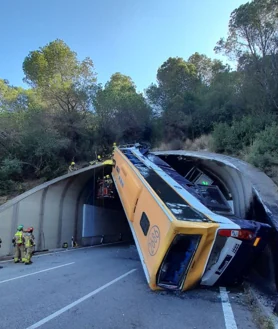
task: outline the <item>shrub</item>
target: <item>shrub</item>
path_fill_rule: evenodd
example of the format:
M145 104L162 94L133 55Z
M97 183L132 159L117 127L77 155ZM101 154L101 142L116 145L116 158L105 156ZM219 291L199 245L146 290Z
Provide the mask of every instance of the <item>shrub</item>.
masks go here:
M250 149L248 157L247 155L247 160L254 165L259 168L266 171L270 170L272 166L278 166L278 124L273 124L264 130L258 133Z
M154 148L154 150L161 151L176 150L180 150L184 149L184 142L182 140L178 139L173 139L167 143L163 142L156 148Z
M197 151L202 150L209 150L212 139L211 135L203 135L193 140L187 139L184 144L184 149L187 150Z
M212 135L213 140L212 147L215 152L220 152L231 154L239 154L242 149L251 145L255 139L257 133L263 130L273 122L273 116L267 115L262 117L256 116L245 116L239 121L233 121L232 125L230 126L225 123L222 123L215 125Z
M216 125L215 126L212 135L212 151L222 153L229 152L230 148L229 148L231 141L231 135L232 131L230 127L225 123L220 123Z
M0 167L0 178L1 176L3 180L11 178L14 179L18 179L21 174L22 170L22 166L19 160L15 158L13 159L5 158L7 159L4 159Z

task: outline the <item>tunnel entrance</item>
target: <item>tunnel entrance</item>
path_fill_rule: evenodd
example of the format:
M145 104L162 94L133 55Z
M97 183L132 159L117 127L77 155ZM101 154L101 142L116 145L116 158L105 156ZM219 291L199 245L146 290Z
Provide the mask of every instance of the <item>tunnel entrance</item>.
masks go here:
M175 170L180 175L186 178L187 184L183 187L195 196L211 210L216 213L228 216L234 215L234 202L231 191L220 177L206 167L203 162L198 159L186 158L185 156L171 155L159 155L159 157Z
M78 242L84 246L88 246L97 244L101 244L119 242L125 242L129 244L134 244L133 237L123 208L111 176L111 166L106 166L97 171L96 171L92 178L87 182L85 194L82 207L82 223L81 236ZM111 182L109 189L112 194L103 196L100 192L101 182L107 179L108 175Z
M197 184L212 185L210 184L217 185L224 196L228 201L232 200L231 192L224 182L214 173L208 170L204 165L201 160L189 158L184 157L186 156L168 155L159 155L159 157L167 163L181 175L188 179L190 181Z
M231 215L236 215L235 211L235 201L232 195L231 189L229 187L225 182L225 178L217 174L217 166L215 166L215 170L213 170L207 166L206 167L206 162L202 159L187 158L186 156L170 155L159 155L160 158L166 162L181 175L187 179L191 182L200 186L203 184L205 186L217 186L232 210L232 214L228 212L226 213L224 212L222 213L228 217ZM262 204L255 193L252 193L252 196L249 201L249 205L247 203L243 218L249 220L253 220L264 223L270 223L267 219L267 215L264 208ZM219 202L217 194L214 199ZM212 195L213 198L213 192Z
M234 182L229 179L228 174L225 178L226 171L220 169L226 165L201 158L175 154L171 155L161 155L160 153L159 157L174 169L181 175L194 184L217 185L225 198L232 208L232 214L226 213L221 213L225 216L231 219L237 219L241 218L247 220L270 224L269 216L257 194L253 190L251 186L248 191L248 181L244 179L239 172L234 174L237 177L242 177ZM257 254L257 258L252 262L252 277L255 273L256 280L260 281L260 284L264 286L272 292L278 285L278 277L275 273L277 266L274 260L277 256L277 235L273 229L269 234L269 244L262 252Z

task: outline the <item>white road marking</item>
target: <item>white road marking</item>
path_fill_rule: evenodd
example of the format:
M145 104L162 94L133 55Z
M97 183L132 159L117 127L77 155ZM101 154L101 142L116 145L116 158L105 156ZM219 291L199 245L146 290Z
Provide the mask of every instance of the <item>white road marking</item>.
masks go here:
M62 267L71 265L75 263L76 262L72 262L70 263L69 263L57 266L50 268L35 272L20 276L5 280L1 281L0 280L0 284L11 281L26 277L41 273L49 271L60 268Z
M43 254L37 255L35 255L31 258L37 258L50 255L62 253L74 251L86 249L101 247L112 245L115 245L125 243L121 241L120 242L116 242L99 245L90 246L86 247L82 247L74 249L68 249L60 251L53 251L47 252ZM13 262L13 259L8 260L0 261L0 263L4 263Z
M227 291L225 287L220 287L220 294L224 316L226 329L237 329L237 327L235 319L231 305L229 301L229 299Z
M88 294L68 305L48 316L34 324L27 328L25 329L33 329L38 328L48 322L62 314L72 308L86 300L100 292L106 288L117 282L127 276L136 271L136 269L134 269L122 275L115 279L100 287Z

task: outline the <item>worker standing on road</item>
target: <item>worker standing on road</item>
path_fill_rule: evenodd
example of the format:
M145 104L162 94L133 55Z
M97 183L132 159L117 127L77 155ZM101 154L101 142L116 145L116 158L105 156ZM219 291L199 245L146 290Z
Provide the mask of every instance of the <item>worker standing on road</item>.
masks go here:
M14 243L15 249L14 262L17 263L18 263L20 258L21 258L22 262L25 262L24 253L24 247L25 249L24 242L23 229L23 225L19 225L12 241L13 245Z
M32 264L32 263L31 259L34 251L35 243L35 238L33 234L33 227L29 227L26 231L25 236L24 234L25 242L25 249L26 247L25 256L25 265L27 265Z

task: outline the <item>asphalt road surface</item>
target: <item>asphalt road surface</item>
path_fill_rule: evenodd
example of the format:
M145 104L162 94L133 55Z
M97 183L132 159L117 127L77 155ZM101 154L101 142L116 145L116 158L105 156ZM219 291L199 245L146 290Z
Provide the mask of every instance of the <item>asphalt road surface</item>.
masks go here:
M130 329L165 329L240 329L257 328L252 319L252 315L244 301L244 295L236 291L227 293L225 288L220 292L219 288L209 289L198 289L180 294L161 292L152 292L147 285L142 268L134 246L116 245L72 250L58 253L43 255L33 258L34 263L29 266L7 262L0 263L3 267L0 271L0 329L33 329L37 328L48 329Z

